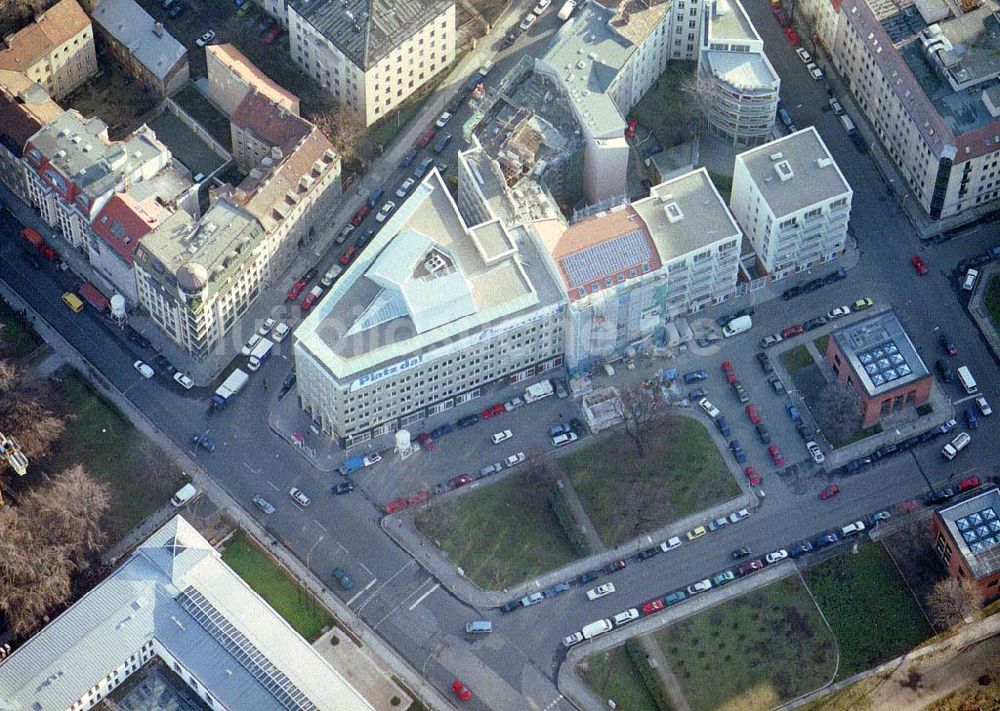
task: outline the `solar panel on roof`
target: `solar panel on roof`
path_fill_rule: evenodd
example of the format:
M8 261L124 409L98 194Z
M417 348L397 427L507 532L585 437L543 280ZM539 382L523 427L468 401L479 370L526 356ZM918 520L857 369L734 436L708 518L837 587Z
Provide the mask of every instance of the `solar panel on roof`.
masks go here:
M643 231L637 229L566 256L560 261L571 285L575 286L600 280L606 277L626 270L634 265L648 261L652 256L648 242Z

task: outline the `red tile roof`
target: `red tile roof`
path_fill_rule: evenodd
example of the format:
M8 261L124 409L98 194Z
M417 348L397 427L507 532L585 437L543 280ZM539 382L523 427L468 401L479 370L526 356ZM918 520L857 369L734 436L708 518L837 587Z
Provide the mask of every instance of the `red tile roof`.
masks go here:
M0 90L0 143L19 158L29 138L41 128L42 124L24 110L16 99L5 91Z
M148 212L126 193L119 193L112 197L95 219L92 226L94 233L114 249L117 253L128 265L132 266L134 254L142 237L159 225L159 220Z
M311 126L308 122L275 103L262 93L253 91L243 99L230 118L231 122L239 128L250 131L261 141L271 146L278 146L288 152L310 133Z
M0 68L19 71L26 71L55 48L73 38L90 24L90 19L75 0L61 0L39 16L40 20L29 25L13 35L6 38L6 45L0 45Z
M251 91L258 91L269 97L272 101L281 104L294 113L299 114L299 100L297 96L272 80L257 67L233 45L226 43L206 46L206 52L228 68L250 87Z

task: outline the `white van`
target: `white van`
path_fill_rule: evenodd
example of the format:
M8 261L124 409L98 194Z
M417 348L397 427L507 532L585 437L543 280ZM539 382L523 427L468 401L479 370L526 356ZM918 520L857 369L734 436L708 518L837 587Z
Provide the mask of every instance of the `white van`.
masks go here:
M977 384L972 375L968 367L963 365L957 369L957 374L960 382L965 390L966 393L970 395L978 393L978 389Z
M959 452L967 446L971 441L971 436L965 432L961 432L949 443L944 446L942 450L942 454L946 459L951 460L955 458Z
M193 484L188 483L175 493L171 500L171 504L175 507L180 507L192 499L198 493L196 488Z
M978 275L978 270L971 268L967 271L964 281L961 289L970 291L974 288Z
M274 342L282 342L291 329L286 323L282 322L277 325L271 335Z
M856 127L851 118L845 113L845 114L839 116L839 119L849 136L857 133Z
M492 632L492 625L491 621L485 620L476 620L465 623L465 632L468 634L488 634Z
M614 627L609 619L602 619L591 623L583 627L581 631L584 639L590 639L610 631Z

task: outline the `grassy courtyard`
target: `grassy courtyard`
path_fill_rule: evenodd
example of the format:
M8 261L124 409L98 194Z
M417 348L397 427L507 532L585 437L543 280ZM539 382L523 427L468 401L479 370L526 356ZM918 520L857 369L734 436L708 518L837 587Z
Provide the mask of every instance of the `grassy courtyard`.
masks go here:
M911 649L933 635L930 626L883 546L873 543L862 547L858 555L844 554L824 562L806 571L804 577L839 640L841 659L838 678L843 679L893 658Z
M437 502L415 515L415 523L418 530L445 553L453 564L463 569L468 578L484 589L502 589L572 561L578 557L550 507L546 485L538 478L515 476L464 494Z
M670 664L692 709L705 711L722 709L736 711L766 710L819 687L831 679L836 666L836 644L801 581L796 577L785 579L724 603L656 632L654 637Z
M638 459L633 443L621 433L600 438L591 446L577 451L562 460L566 471L595 528L605 544L611 546L673 521L739 495L740 489L706 428L699 421L686 417L673 417L666 420L661 431L650 436L644 457Z
M58 471L80 463L94 476L110 485L112 492L112 504L103 521L103 526L111 541L117 540L151 513L161 507L182 484L181 472L165 459L164 453L134 427L120 412L93 391L76 373L58 382L57 389L69 419L65 431L48 463L49 471Z
M658 706L648 691L633 660L629 655L624 644L611 650L588 657L577 666L577 672L587 685L603 700L613 700L619 708L631 711L661 711L662 707Z
M260 595L305 639L312 642L333 624L333 619L326 610L317 603L276 564L248 538L242 530L238 530L225 546L222 555L223 560Z
M26 356L36 349L42 342L35 332L23 324L6 305L0 305L0 356L20 359Z
M631 112L631 116L652 132L658 143L665 149L672 147L690 139L693 134L691 123L694 116L691 98L685 93L685 88L691 84L696 74L696 63L692 61L670 61L666 69Z

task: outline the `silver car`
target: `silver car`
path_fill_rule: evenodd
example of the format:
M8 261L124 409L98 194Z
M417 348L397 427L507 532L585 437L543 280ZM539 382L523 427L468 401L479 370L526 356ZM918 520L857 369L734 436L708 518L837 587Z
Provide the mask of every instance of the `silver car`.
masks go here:
M267 501L260 495L255 495L252 500L255 505L263 512L266 514L272 514L275 512L275 508Z

